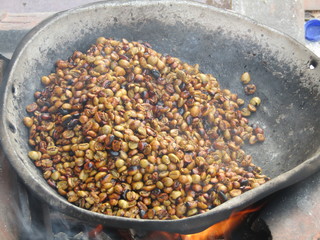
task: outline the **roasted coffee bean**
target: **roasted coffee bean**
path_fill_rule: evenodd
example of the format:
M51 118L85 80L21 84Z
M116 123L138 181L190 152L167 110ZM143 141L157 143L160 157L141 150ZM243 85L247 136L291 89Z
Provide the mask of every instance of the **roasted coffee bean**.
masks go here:
M63 115L69 114L69 110L61 108L59 109L59 113L61 113Z
M161 75L159 71L158 70L152 69L151 72L152 76L156 79L159 79Z
M54 72L40 79L44 89L35 93L35 102L26 106L28 114L23 121L29 132L28 142L33 149L27 155L38 168L42 169L45 180L70 202L80 207L103 214L141 219L179 219L203 213L244 192L259 186L269 180L253 162L251 155L246 154L242 147L246 144L262 143L265 139L264 130L249 123L248 117L260 108L261 100L257 97L253 97L245 108L238 108L245 102L228 89L221 89L217 80L210 74L201 73L197 64L192 66L174 57L158 53L146 43L130 42L124 39L120 41L100 37L86 52L77 51L67 60L58 60ZM248 95L256 91L255 85L249 84L250 75L246 73L241 78Z
M73 129L79 122L79 120L77 119L72 119L72 120L68 122L67 127L67 129Z
M119 156L120 153L117 151L110 151L111 156L116 157L114 156Z

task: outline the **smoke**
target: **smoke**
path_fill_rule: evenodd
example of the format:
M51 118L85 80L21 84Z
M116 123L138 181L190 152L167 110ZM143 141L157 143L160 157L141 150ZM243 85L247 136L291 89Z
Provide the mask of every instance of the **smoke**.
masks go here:
M22 185L19 191L23 196L19 198L25 201L20 203L21 208L17 216L20 222L21 230L22 233L19 239L26 240L41 240L45 239L60 240L88 240L90 239L103 240L120 239L118 238L110 238L106 233L102 232L102 227L98 228L97 227L81 221L75 218L73 218L51 208L45 203L38 199Z
M49 206L34 196L19 179L7 160L0 149L0 187L1 191L0 198L0 239L3 240L35 240L54 239L56 233L63 232L68 238L55 238L58 239L70 239L85 228L75 227L70 224L75 223L72 225L79 225L77 221L68 221L66 216L55 211L49 208ZM84 238L76 238L79 239L86 239Z

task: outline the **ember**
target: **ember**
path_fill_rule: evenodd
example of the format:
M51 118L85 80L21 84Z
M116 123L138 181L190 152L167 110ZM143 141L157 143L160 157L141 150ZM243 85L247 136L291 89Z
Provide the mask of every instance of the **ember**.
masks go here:
M100 224L98 225L92 230L88 233L88 237L90 238L94 238L98 236L96 235L100 235L98 234L103 230L103 226Z

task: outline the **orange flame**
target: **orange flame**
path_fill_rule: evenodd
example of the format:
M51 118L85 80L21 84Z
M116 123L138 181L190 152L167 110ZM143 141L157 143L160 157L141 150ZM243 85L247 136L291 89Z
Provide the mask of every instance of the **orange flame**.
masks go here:
M248 214L257 211L261 209L264 204L261 204L260 206L253 208L246 209L242 211L232 213L228 219L215 224L212 226L201 232L194 234L185 235L181 235L176 233L171 233L160 231L154 231L149 233L143 240L151 239L156 240L212 240L219 239L223 237L228 240L228 235L239 225Z
M231 214L229 218L216 224L215 224L207 229L199 233L186 235L182 235L181 238L184 240L213 240L220 237L225 236L225 237L234 229L238 226L249 213L257 211L261 209L262 205L260 206L255 208L247 209L244 210L239 212L235 212Z

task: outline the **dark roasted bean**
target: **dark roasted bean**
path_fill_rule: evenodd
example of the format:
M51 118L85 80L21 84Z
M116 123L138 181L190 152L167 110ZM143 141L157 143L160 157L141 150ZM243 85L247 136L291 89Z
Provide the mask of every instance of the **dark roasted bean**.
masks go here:
M59 113L61 113L63 115L69 114L69 110L61 108L60 110L59 108Z
M245 86L245 94L250 95L254 94L256 91L256 86L253 84L249 84Z
M152 69L151 72L152 76L156 79L159 79L161 75L160 72L154 69Z
M228 198L225 194L224 192L220 191L218 193L219 199L223 202L227 201L228 199Z
M68 122L67 127L69 129L73 129L79 122L79 120L77 119L70 119L72 120Z
M113 157L118 156L119 156L120 153L116 151L110 151L111 156L115 156Z

